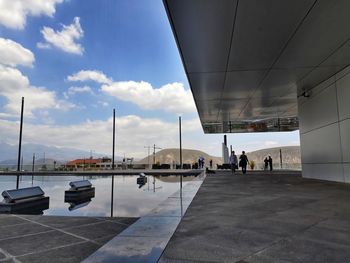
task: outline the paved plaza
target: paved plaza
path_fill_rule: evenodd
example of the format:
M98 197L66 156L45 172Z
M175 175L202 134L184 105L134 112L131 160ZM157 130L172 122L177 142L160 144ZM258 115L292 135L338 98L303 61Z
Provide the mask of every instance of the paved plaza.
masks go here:
M281 174L277 172L271 174L263 172L245 175L233 175L229 172L218 172L207 176L205 180L167 246L160 261L164 263L221 262L269 262L349 262L350 254L350 185L346 184L315 180L303 179L297 172L289 175L285 172Z
M91 254L130 225L135 222L138 218L114 218L74 217L52 216L28 215L0 215L0 262L49 262L54 263L62 262L66 263L75 262L79 262Z

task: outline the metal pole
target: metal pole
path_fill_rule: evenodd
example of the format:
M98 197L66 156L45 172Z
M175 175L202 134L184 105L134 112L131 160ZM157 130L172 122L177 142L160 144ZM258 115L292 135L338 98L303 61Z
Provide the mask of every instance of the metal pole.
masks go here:
M148 163L148 169L150 169L150 150L151 146L147 145L149 146L145 146L143 147L148 149L148 155L147 159Z
M181 116L179 116L179 142L180 146L179 144L180 148L180 166L182 170L182 129Z
M280 149L280 167L282 170L282 149Z
M179 116L179 142L180 146L179 144L180 148L180 169L184 168L181 166L183 166L182 161L182 138L181 123L181 116ZM182 173L180 176L180 189L182 189Z
M155 149L156 147L154 143L153 150L153 164L155 164Z
M17 171L20 172L20 168L21 154L22 136L23 123L23 119L24 101L24 97L22 97L21 112L20 128L19 141L18 159L17 167ZM17 175L16 185L16 189L20 188L19 187L19 175Z
M112 170L116 169L115 168L115 109L113 109L113 132L112 155ZM111 217L113 217L113 213L114 195L114 173L112 176L111 197Z
M32 175L32 187L33 185L34 174L35 168L35 153L33 153L32 169L33 174Z
M32 172L36 171L35 170L35 153L33 153L32 167Z

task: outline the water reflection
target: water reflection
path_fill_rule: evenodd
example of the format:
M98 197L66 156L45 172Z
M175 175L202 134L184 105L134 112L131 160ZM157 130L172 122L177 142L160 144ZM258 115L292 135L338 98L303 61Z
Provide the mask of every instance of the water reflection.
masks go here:
M78 209L87 206L95 196L95 187L92 187L92 185L90 181L86 180L81 180L83 181L74 181L69 183L69 184L71 188L70 189L65 191L65 197L64 201L70 204L69 208L67 209L70 211Z
M180 178L177 176L147 176L147 183L140 189L135 183L137 176L115 176L113 206L112 205L113 216L118 217L138 217L143 216L156 207L174 193L180 189ZM86 200L86 204L75 202L69 202L69 206L74 209L67 209L67 203L64 202L64 194L69 182L82 179L82 176L34 176L33 185L41 187L45 193L45 195L50 197L50 208L44 211L45 215L94 216L102 216L107 217L111 215L111 176L105 176L101 177L93 176L85 176L85 179L89 179L95 188L95 197L90 200ZM0 191L10 189L14 189L16 184L16 178L11 176L0 176ZM32 176L22 176L21 180L20 187L28 187L32 185ZM184 177L184 185L194 177ZM79 209L75 208L79 205Z
M138 177L136 181L137 185L139 185L139 189L141 188L147 183L148 179L145 175L146 174L141 173L139 177Z
M69 205L68 210L71 211L78 209L79 209L86 206L90 203L92 199L90 198L84 198L86 199L81 199L69 202L68 201Z

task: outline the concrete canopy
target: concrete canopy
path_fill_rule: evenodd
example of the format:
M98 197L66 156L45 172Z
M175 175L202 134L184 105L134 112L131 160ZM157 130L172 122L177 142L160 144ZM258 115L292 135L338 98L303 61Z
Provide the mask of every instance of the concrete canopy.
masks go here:
M252 132L273 131L291 131L299 128L298 117L297 97L306 95L314 87L350 64L350 1L346 0L202 0L163 0L195 101L202 125L205 133Z

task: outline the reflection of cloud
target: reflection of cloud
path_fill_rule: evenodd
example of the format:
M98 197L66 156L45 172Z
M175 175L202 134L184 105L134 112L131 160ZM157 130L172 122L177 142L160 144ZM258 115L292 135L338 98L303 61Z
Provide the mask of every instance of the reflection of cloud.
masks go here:
M145 256L143 259L154 258L151 255L161 255L161 253L164 249L165 244L163 239L155 240L149 239L146 245L142 239L145 237L141 238L129 237L130 238L121 237L120 240L118 237L114 240L110 241L109 246L104 246L99 249L99 255L93 259L97 261L99 260L98 256L102 256L101 257L101 261L103 257L104 258L117 257L119 262L141 262L142 257ZM125 239L131 239L131 245L129 242L125 242ZM105 254L109 254L110 256L108 256Z
M76 216L101 216L110 217L110 202L111 181L111 177L103 178L89 179L95 188L95 197L88 206L72 211L68 211L69 203L64 203L64 191L69 189L69 181L82 180L82 177L76 176L34 176L34 186L40 186L45 193L45 195L50 197L50 209L43 212L47 215ZM156 178L156 188L161 187L161 189L157 189L155 193L153 191L153 178L149 177L149 190L147 183L143 189L139 189L136 180L137 176L115 176L114 203L114 217L139 217L146 214L156 207L170 195L179 190L179 183L162 182ZM0 177L0 192L10 189L14 189L16 185L16 177ZM24 176L20 182L20 187L31 187L31 176Z

